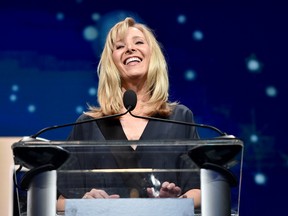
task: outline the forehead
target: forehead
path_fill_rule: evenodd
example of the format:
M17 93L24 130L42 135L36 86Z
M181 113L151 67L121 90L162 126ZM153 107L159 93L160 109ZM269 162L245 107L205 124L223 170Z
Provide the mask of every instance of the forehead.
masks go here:
M145 39L145 36L143 32L137 28L135 27L129 27L126 31L121 34L119 32L116 37L116 42L119 41L121 41L129 39L140 38Z

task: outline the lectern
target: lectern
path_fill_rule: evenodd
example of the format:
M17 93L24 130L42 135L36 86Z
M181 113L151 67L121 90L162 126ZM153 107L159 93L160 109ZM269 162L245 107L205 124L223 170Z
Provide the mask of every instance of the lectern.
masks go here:
M41 212L41 216L62 215L71 215L71 208L80 215L83 209L95 212L99 215L114 215L110 212L117 210L122 206L127 206L122 212L124 216L129 212L136 216L145 211L151 215L156 212L162 216L169 215L175 215L172 210L167 212L167 206L174 206L179 209L177 216L182 215L224 216L229 215L239 215L243 150L243 142L236 138L216 138L212 139L189 140L125 141L107 141L103 142L95 141L20 141L13 144L12 148L16 165L26 168L17 184L27 190L26 199L24 192L21 200L28 203L28 208L21 208L21 215L36 216ZM160 186L164 181L175 182L184 192L192 188L201 188L201 209L194 208L193 203L186 199L172 198L155 199L151 205L153 198L158 198ZM81 198L93 188L103 190L108 194L117 194L121 197L116 201L111 199L101 200L87 200ZM64 212L57 212L55 204L58 195L66 197L66 208ZM114 206L109 212L100 211L98 206ZM134 151L131 145L138 147ZM86 211L83 215L90 215ZM49 213L44 212L44 207ZM148 194L146 188L150 189Z

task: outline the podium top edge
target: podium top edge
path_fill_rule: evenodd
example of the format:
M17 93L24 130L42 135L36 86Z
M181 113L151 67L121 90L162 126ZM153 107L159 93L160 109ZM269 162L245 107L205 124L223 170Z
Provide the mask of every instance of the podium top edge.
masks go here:
M75 147L94 146L129 146L133 144L135 145L142 146L186 146L210 145L240 145L242 148L244 144L242 140L238 138L223 138L219 137L221 138L201 139L179 140L132 140L116 140L96 141L90 140L92 141L64 141L54 140L56 141L48 140L45 141L41 140L25 141L21 140L13 144L11 148L15 147L42 146L67 146Z

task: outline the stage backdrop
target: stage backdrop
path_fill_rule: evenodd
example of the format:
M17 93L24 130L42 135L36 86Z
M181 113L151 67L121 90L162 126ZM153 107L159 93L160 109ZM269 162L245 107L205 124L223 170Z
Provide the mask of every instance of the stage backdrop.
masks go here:
M213 125L244 140L245 146L244 167L240 211L240 215L280 215L287 211L285 198L287 193L287 168L288 164L287 139L287 82L287 27L288 13L282 5L239 1L221 1L194 3L197 1L124 1L84 0L57 0L43 1L15 0L7 1L0 1L0 103L1 107L0 136L27 136L35 133L44 127L73 122L87 108L87 104L97 105L97 79L96 68L108 29L116 22L130 16L154 29L158 39L162 44L169 65L170 89L170 99L187 105L194 113L196 122ZM64 128L45 133L40 136L49 139L65 139L72 128ZM200 130L202 138L214 135L210 131Z

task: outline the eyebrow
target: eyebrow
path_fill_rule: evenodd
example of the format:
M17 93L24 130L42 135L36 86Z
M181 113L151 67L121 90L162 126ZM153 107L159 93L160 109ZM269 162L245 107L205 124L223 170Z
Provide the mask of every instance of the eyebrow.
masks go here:
M147 39L143 36L133 36L132 39L142 39L146 40ZM121 42L124 40L122 39L115 41L115 43Z
M136 39L140 38L141 39L145 39L145 37L141 36L133 36L132 39Z

